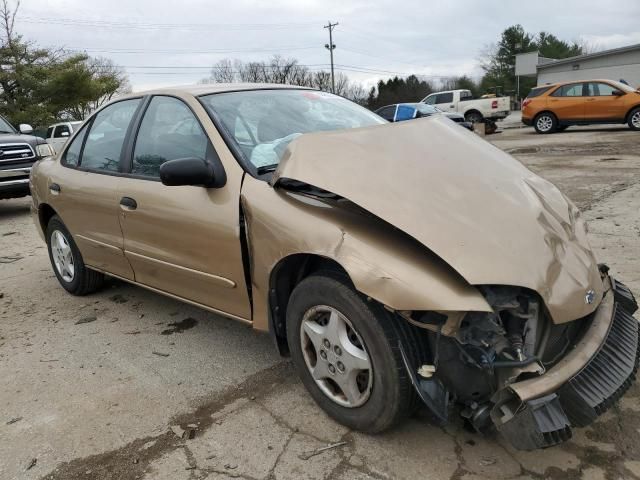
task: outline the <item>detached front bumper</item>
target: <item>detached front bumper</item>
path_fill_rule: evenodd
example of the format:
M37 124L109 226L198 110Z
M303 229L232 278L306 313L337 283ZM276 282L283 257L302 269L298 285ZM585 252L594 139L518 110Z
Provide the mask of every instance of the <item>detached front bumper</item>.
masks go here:
M567 440L572 437L571 428L587 426L612 406L628 389L635 379L638 363L639 322L631 315L639 308L630 290L623 284L607 276L607 290L588 329L572 351L542 376L511 384L496 394L493 399L495 404L491 412L491 417L498 430L518 449L527 450L549 447Z

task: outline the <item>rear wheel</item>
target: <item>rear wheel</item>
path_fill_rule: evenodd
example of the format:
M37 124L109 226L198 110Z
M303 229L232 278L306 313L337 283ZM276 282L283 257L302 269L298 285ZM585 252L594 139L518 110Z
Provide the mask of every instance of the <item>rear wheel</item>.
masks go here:
M476 111L470 111L472 112L467 112L465 115L465 120L468 122L474 123L478 123L482 121L483 119L483 115Z
M54 272L60 284L71 294L80 296L96 291L103 285L104 275L88 268L84 264L82 257L71 235L59 217L55 215L49 221L46 232L47 245L50 259Z
M348 283L348 279L335 275L314 275L303 280L293 291L287 307L287 337L293 360L304 384L314 399L328 414L339 422L353 429L369 432L378 432L393 426L414 409L416 396L404 366L398 347L400 334L394 318L378 305L364 300Z
M537 132L541 134L545 134L552 133L557 130L558 123L557 119L553 113L545 112L540 114L535 118L534 123L534 127Z
M640 130L640 107L638 107L631 111L628 118L628 123L629 127L633 130Z

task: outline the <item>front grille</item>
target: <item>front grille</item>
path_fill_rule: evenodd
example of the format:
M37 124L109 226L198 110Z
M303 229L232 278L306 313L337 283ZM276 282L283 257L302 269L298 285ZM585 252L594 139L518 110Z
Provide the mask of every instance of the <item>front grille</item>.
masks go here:
M36 155L33 149L29 144L23 143L16 143L14 144L0 144L0 163L21 161L35 159Z

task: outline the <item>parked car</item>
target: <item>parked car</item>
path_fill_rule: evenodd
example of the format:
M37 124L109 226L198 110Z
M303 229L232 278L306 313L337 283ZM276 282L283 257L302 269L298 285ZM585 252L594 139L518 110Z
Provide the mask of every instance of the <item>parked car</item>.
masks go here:
M640 130L640 91L620 82L611 80L591 80L576 82L567 82L541 86L533 88L522 104L522 122L527 126L533 125L537 133L551 133L564 130L572 125L611 124L622 124L627 123L632 130Z
M71 136L75 130L79 128L82 123L81 121L72 121L68 122L64 122L55 124L48 127L46 134L46 140L53 148L56 152L60 150Z
M32 135L33 129L29 124L20 124L18 132L8 120L0 115L0 199L18 198L29 195L29 176L32 166L37 160L53 154L52 150L44 139Z
M510 101L508 97L475 98L470 90L464 90L460 89L433 93L424 98L421 102L426 104L435 106L444 111L449 112L456 112L464 115L466 121L473 123L481 122L483 119L496 120L500 120L505 118L510 113Z
M452 400L465 405L464 416L480 431L493 424L519 449L547 447L571 437L571 428L587 425L609 408L633 384L638 358L638 323L631 315L638 307L629 289L597 265L578 209L550 183L535 175L513 158L475 135L461 135L445 117L434 116L426 122L389 122L344 98L309 89L279 85L217 84L132 94L102 107L79 129L57 157L40 161L32 171L35 225L47 245L54 273L65 291L81 296L99 289L108 275L234 319L271 334L281 354L291 355L306 389L328 414L350 428L371 432L386 430L411 412L418 397L444 422Z
M436 114L441 114L454 122L459 124L465 128L473 131L473 126L471 122L466 122L464 116L453 112L444 112L436 107L421 103L400 103L381 107L374 112L391 122L403 121L418 118L427 117Z

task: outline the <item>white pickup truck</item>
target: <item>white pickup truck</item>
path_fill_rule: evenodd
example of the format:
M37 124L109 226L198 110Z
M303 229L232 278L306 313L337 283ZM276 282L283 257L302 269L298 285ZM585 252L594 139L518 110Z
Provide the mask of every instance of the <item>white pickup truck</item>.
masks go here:
M470 90L452 90L433 93L424 98L421 102L435 106L446 112L456 112L464 115L466 121L475 123L484 119L497 120L503 119L509 114L510 108L510 101L509 97L474 98Z

